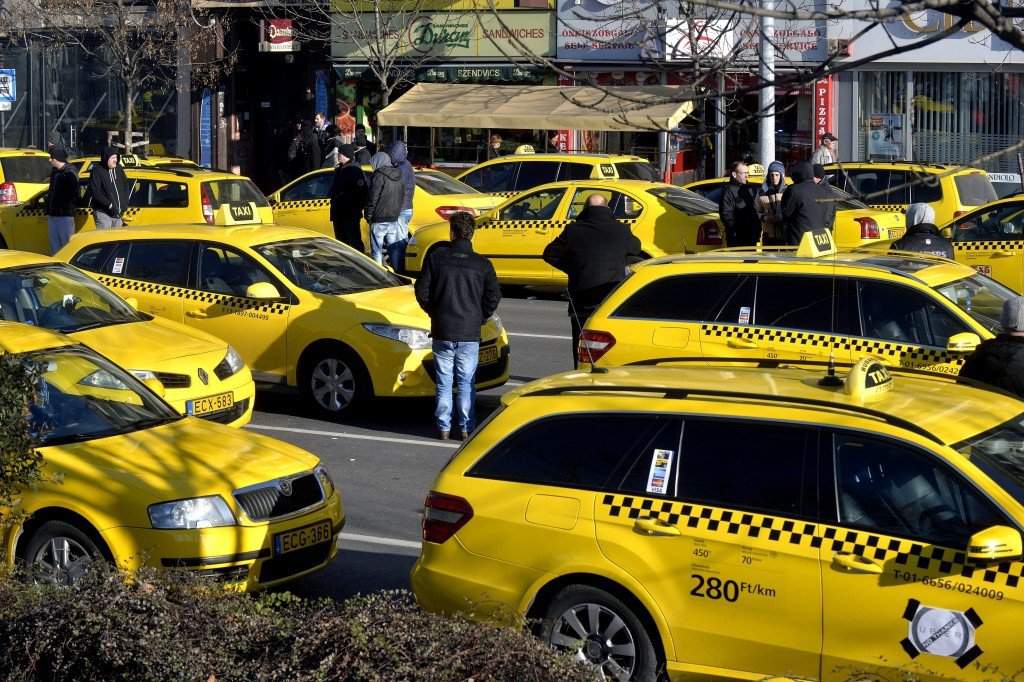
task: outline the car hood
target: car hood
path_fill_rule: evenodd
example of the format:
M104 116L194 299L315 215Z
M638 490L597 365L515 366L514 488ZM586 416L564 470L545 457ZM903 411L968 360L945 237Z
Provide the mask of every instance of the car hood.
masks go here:
M373 322L372 314L376 313L382 317L380 321L399 321L406 324L412 323L423 328L430 328L429 316L422 310L416 300L413 285L406 285L371 290L352 294L340 294L334 297L349 305L354 305L368 313L366 322Z
M205 333L194 330L172 321L154 317L152 320L105 326L73 333L70 336L108 357L120 366L132 369L153 371L163 369L171 361L210 354L215 366L226 354L227 344Z

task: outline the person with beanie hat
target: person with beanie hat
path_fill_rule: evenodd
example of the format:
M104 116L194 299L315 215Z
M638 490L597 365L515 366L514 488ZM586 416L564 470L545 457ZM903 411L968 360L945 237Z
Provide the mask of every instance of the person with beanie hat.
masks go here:
M361 220L368 196L368 186L366 175L359 165L353 162L356 156L354 145L343 143L337 146L339 164L335 171L331 189L330 215L336 239L365 254L365 250L361 232Z
M90 185L91 201L97 230L123 227L122 214L129 204L130 192L129 184L123 168L119 165L119 151L113 147L106 147L100 160L91 167Z
M761 242L765 244L784 244L784 238L782 224L782 197L786 188L784 164L776 159L769 164L764 181L758 190L755 200L755 207L760 218L762 226Z
M47 196L44 205L48 221L48 230L51 255L65 246L75 232L74 213L79 197L79 187L78 178L73 166L67 163L68 157L66 149L62 147L54 147L50 152L50 164L52 168Z
M960 371L959 376L982 382L1024 398L1024 296L1016 296L1003 302L1001 319L1002 333L996 337L982 342L966 361Z
M899 240L893 243L891 249L899 251L908 251L943 257L949 259L954 259L954 251L951 242L943 236L938 228L934 223L935 219L934 209L928 203L915 203L909 205L906 212L906 234Z
M791 168L793 184L787 188L783 195L782 204L782 213L786 243L794 246L799 244L804 233L816 229L827 227L829 197L814 181L812 164L808 162L799 162Z

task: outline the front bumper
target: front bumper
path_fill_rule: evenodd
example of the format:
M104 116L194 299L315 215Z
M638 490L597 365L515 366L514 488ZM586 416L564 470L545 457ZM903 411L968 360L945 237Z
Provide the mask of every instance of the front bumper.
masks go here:
M233 407L195 416L199 418L236 427L241 427L249 423L253 412L255 393L255 384L248 369L244 369L222 382L210 375L210 385L204 385L193 381L188 388L165 388L165 399L179 414L187 414L187 402L196 400L229 392L233 394Z
M410 351L396 343L385 349L378 345L373 348L375 355L363 358L369 368L376 397L430 397L436 394L436 368L432 352L428 350ZM481 354L489 348L498 348L498 359L494 362L478 365L475 384L477 389L481 390L502 385L508 381L510 372L510 346L500 337L480 343Z

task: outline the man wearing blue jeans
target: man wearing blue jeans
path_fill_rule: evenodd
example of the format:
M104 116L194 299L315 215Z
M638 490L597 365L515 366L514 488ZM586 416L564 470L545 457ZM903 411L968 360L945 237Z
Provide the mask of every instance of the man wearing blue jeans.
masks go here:
M453 382L458 391L457 415L460 436L465 439L475 426L475 374L478 362L481 326L497 309L502 294L491 262L474 252L471 241L475 227L474 219L467 213L459 211L450 218L450 243L440 245L432 249L415 284L416 297L421 307L430 317L436 373L436 401L435 416L440 438L448 441L452 426Z

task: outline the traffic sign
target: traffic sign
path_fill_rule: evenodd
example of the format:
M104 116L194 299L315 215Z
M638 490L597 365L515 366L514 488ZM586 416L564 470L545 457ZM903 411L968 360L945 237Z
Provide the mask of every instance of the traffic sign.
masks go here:
M0 69L0 102L5 102L10 103L15 102L17 98L16 81L16 69Z

